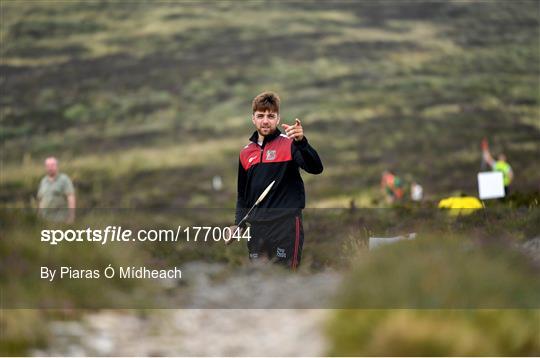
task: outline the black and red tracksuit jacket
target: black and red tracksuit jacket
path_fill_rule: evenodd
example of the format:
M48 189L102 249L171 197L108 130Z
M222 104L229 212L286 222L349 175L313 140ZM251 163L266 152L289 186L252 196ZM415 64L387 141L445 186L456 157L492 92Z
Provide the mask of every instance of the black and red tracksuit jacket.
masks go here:
M243 148L240 153L238 173L238 191L235 224L239 222L253 205L261 194L271 182L275 180L274 185L266 197L250 215L249 222L270 221L286 215L297 215L305 206L305 195L304 184L300 174L299 167L312 174L320 174L323 170L323 166L318 154L309 144L305 137L300 141L294 141L276 129L275 132L265 137L261 147L257 142L259 136L256 130L250 138L250 143Z

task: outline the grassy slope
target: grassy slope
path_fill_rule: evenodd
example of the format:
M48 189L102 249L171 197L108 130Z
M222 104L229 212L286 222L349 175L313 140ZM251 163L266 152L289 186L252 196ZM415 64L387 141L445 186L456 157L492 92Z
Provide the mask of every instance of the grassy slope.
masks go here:
M249 119L250 99L262 89L278 90L283 99L283 115L287 123L297 116L304 119L307 134L322 156L328 169L321 178L308 178L310 206L342 206L353 196L363 205L372 205L381 170L391 166L405 177L419 180L433 199L460 190L475 194L475 174L479 166L479 140L488 135L495 151L505 149L516 172L516 188L525 191L536 188L540 132L538 117L539 34L537 2L524 2L435 2L287 3L202 3L156 4L2 2L1 50L2 100L1 138L4 143L1 198L10 205L27 206L42 173L41 160L50 153L62 158L63 169L77 181L80 206L234 206L237 153L251 130ZM225 178L225 192L215 197L210 189L210 178L217 173Z

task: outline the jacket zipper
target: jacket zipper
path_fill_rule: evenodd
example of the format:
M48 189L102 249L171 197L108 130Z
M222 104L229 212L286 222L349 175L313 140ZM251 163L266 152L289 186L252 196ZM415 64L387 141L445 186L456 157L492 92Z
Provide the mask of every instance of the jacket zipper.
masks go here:
M263 144L259 147L261 148L260 151L261 151L260 156L260 163L264 162L263 161L263 159L264 147L265 143L263 139Z

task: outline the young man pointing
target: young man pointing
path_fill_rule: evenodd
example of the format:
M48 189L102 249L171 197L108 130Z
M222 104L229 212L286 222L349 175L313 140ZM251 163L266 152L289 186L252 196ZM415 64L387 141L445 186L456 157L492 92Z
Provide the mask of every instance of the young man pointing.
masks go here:
M235 223L238 224L257 200L260 194L275 180L274 184L264 199L250 215L247 221L250 225L251 238L248 242L250 260L267 259L284 264L294 269L299 265L301 257L303 242L302 210L305 206L305 191L299 167L312 174L320 174L323 170L323 165L316 151L307 141L300 120L297 118L294 125L281 124L284 134L278 128L280 121L279 105L280 101L278 95L272 92L262 92L252 102L252 121L256 130L250 138L250 143L241 150L238 171L238 192Z

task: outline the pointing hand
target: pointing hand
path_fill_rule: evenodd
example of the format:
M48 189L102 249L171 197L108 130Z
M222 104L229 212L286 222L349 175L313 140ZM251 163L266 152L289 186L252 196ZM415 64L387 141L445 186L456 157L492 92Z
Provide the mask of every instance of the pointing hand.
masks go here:
M295 124L293 125L282 124L283 129L284 128L286 135L290 138L295 140L296 141L300 141L304 138L303 129L301 122L297 117L295 120Z

